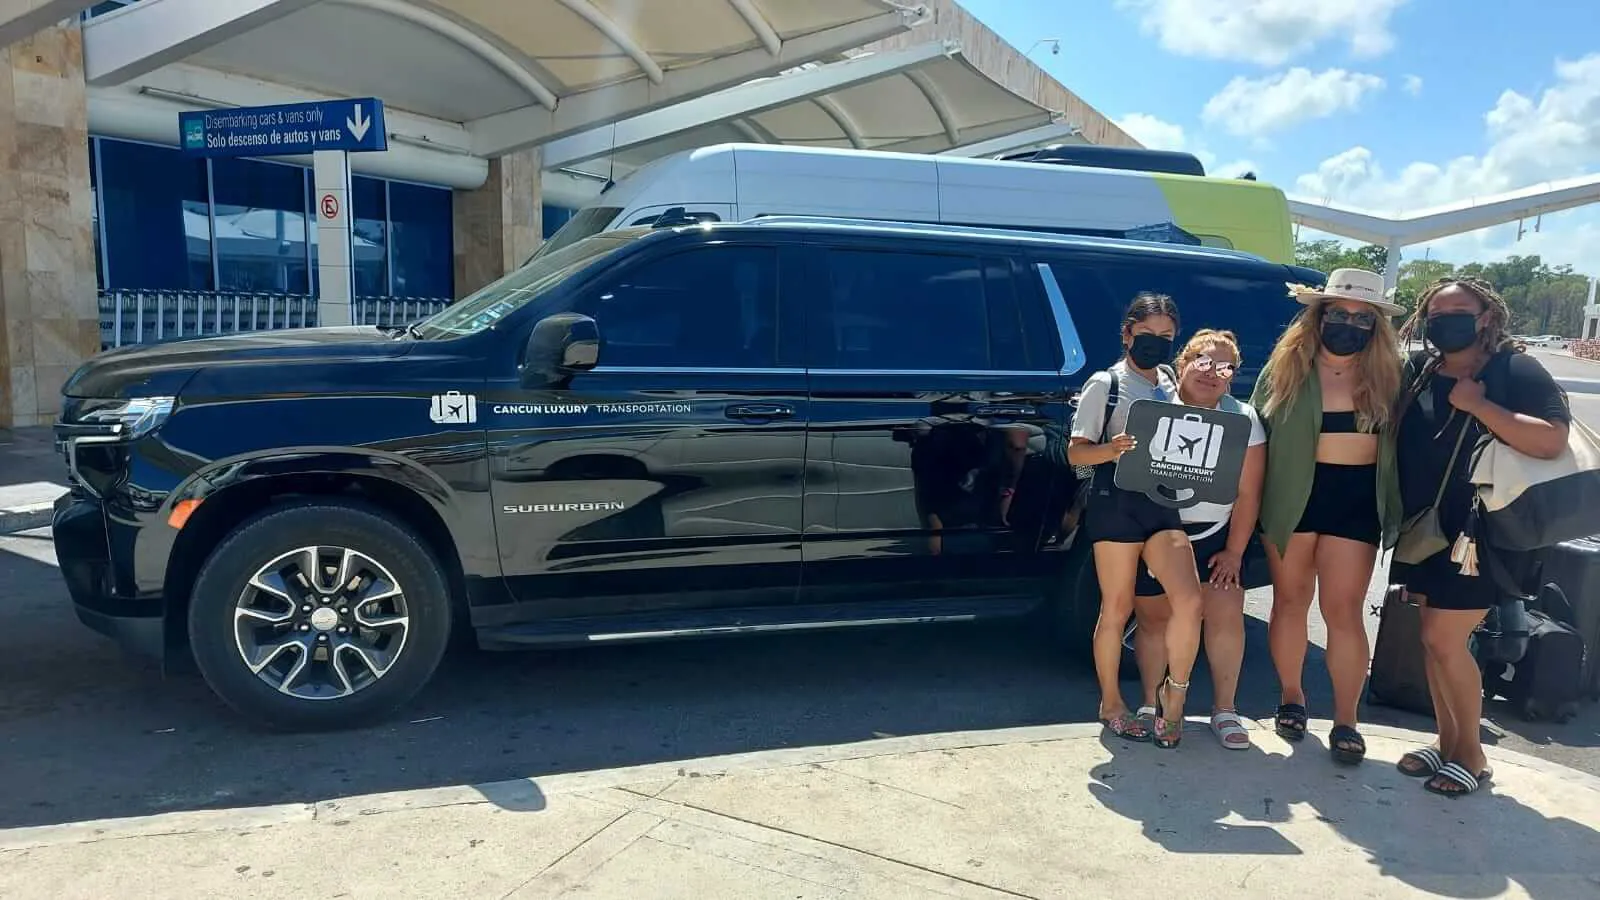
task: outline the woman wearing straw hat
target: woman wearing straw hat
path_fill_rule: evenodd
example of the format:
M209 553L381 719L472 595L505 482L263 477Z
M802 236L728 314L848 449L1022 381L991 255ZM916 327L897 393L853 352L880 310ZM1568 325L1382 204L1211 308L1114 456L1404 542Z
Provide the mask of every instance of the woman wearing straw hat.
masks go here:
M1322 290L1293 285L1290 292L1306 307L1283 333L1260 376L1252 400L1268 429L1267 467L1260 518L1275 590L1268 637L1282 692L1276 716L1277 733L1294 742L1305 737L1308 715L1302 682L1310 604L1316 595L1328 632L1327 663L1334 691L1334 726L1328 739L1335 760L1353 764L1365 759L1366 743L1356 727L1358 705L1370 660L1363 605L1379 548L1393 545L1402 515L1392 418L1401 383L1401 362L1391 318L1404 310L1385 299L1382 275L1358 269L1337 269Z

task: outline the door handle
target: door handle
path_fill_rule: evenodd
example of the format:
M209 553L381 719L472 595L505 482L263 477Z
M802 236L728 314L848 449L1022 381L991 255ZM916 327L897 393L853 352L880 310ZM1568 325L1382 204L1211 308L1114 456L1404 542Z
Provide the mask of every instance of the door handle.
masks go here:
M1023 418L1032 417L1038 414L1036 408L1028 405L1004 404L982 405L973 408L972 414L979 417L990 418Z
M764 403L734 405L727 407L725 414L728 418L741 419L783 419L792 418L795 414L794 408L784 404Z

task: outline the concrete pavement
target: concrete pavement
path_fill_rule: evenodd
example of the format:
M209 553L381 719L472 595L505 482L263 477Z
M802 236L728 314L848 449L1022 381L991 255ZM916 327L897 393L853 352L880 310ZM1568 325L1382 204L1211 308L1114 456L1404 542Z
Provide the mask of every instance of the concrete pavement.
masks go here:
M1434 798L1391 766L1421 734L1369 727L1372 759L1356 770L1334 766L1321 740L1329 723L1314 723L1312 740L1293 748L1258 724L1250 752L1223 751L1197 720L1175 753L1104 737L1097 726L1067 725L936 735L799 749L240 810L219 810L0 831L0 897L236 897L247 893L331 897L704 898L1121 897L1135 895L1281 897L1294 890L1335 898L1412 896L1580 898L1600 896L1600 779L1495 748L1493 785L1467 799Z
M45 526L50 523L54 501L66 491L66 468L60 455L55 451L53 433L49 428L23 428L9 432L7 441L0 443L0 535Z

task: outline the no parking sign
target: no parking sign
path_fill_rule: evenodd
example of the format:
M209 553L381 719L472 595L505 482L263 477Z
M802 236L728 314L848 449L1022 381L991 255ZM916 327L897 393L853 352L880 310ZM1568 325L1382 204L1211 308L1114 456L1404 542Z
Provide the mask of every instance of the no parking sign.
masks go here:
M1251 431L1251 420L1245 415L1213 409L1142 399L1130 405L1126 432L1138 440L1137 446L1117 459L1114 482L1118 488L1144 494L1163 506L1185 508L1204 502L1228 505L1236 499Z

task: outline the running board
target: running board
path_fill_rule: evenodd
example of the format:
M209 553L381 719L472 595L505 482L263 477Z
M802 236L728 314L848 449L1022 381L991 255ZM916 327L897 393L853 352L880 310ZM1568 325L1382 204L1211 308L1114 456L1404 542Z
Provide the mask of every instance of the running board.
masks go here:
M765 608L700 610L613 617L577 618L529 622L499 627L477 629L479 646L490 650L541 645L547 646L633 642L727 635L821 630L898 625L963 622L1028 615L1039 607L1039 598L1025 595L921 602L873 603L821 606L781 606Z

